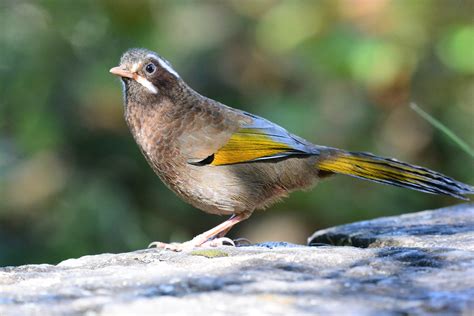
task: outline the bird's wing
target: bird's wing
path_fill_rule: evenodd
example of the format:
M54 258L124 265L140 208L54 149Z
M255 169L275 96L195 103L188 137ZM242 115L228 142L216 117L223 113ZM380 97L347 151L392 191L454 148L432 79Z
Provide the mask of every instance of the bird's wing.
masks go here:
M248 118L236 131L229 134L224 141L221 142L220 146L203 160L190 162L198 165L208 164L216 166L233 164L263 160L276 159L296 155L310 155L318 153L317 147L300 138L289 133L281 127L265 119L245 112L240 112Z

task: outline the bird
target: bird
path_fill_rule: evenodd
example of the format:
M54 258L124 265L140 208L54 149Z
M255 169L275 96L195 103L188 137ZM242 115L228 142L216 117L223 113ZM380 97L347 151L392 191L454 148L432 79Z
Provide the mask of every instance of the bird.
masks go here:
M255 210L264 209L285 197L293 191L312 188L319 180L338 174L415 190L428 193L446 195L461 199L467 199L466 195L474 194L474 187L434 171L394 159L381 157L365 152L355 152L314 144L261 117L223 104L200 94L189 86L167 60L155 52L142 48L131 48L123 54L117 67L111 68L110 72L120 78L123 88L125 120L135 140L148 163L164 184L182 199L200 210L212 214L230 216L226 221L186 242L176 243L152 242L149 247L180 251L201 247L210 247L236 244L225 236L232 227L248 218Z

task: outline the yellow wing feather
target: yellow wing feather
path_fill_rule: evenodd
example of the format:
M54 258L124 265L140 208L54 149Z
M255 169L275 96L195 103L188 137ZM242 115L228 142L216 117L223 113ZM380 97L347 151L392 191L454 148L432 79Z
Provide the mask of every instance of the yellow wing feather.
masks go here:
M269 157L281 154L293 150L293 148L287 144L273 140L270 136L263 134L258 129L243 129L232 135L228 142L214 154L214 159L211 164L215 166L221 165L232 164L251 161L265 157Z

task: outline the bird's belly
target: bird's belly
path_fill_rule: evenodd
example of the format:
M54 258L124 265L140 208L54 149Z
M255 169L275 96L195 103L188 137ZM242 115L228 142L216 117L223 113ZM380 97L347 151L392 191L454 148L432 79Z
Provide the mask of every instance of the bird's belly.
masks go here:
M214 214L225 215L237 214L246 211L254 209L253 205L256 201L246 192L244 183L229 166L213 167L215 166L197 166L189 165L186 169L186 180L176 187L177 193L194 206L206 212Z
M274 162L258 162L220 166L196 166L187 164L185 168L181 168L182 174L178 177L180 181L169 184L170 188L183 198L194 206L206 212L221 215L236 214L266 207L279 200L293 190L310 187L316 181L316 171L309 160L302 159L289 159L284 161Z

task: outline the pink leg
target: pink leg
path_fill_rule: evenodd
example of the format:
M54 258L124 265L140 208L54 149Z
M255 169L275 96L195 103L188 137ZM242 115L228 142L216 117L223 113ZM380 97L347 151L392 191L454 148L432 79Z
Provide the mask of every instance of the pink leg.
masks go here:
M220 243L212 242L212 239L219 238L223 238L233 226L249 217L251 214L250 212L231 216L229 219L215 227L195 237L191 240L187 242L180 244L168 244L160 242L152 242L148 247L153 247L172 250L177 251L181 251L186 249L190 249L201 246L205 245L209 242L209 246L216 246ZM229 241L229 239L225 237L225 241Z

